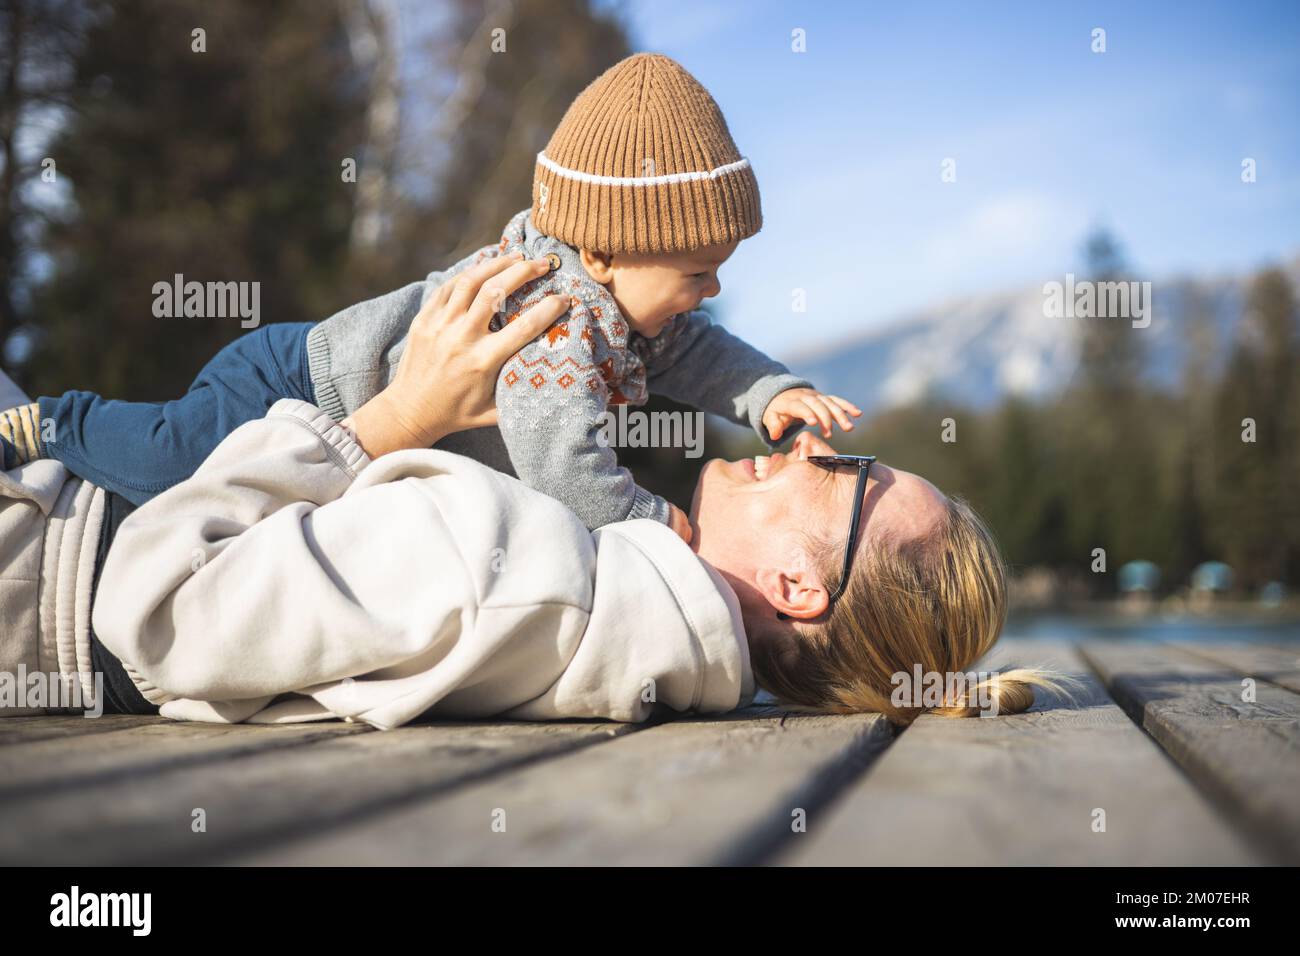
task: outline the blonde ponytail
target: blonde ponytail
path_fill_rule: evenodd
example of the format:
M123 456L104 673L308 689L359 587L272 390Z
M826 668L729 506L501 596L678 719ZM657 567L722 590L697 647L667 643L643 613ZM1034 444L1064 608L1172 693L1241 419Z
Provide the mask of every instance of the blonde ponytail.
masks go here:
M925 711L948 717L975 716L983 712L1020 713L1033 705L1035 688L1054 691L1073 703L1069 688L1083 686L1075 679L1045 667L1018 667L981 677L955 698L946 696L933 703L897 704L895 692L900 676L918 669L929 674L964 674L992 648L1001 633L1007 614L1007 571L995 541L987 526L961 498L948 498L945 518L929 535L905 541L875 540L861 555L845 591L823 623L795 625L799 638L776 658L765 651L776 642L759 642L751 658L758 683L789 710L825 713L879 712L896 725L905 726ZM823 582L834 587L839 575L837 548L817 542L810 550ZM993 701L993 708L978 707L980 701Z
M1065 699L1074 707L1077 703L1071 689L1082 690L1084 686L1081 681L1051 669L1040 667L1011 667L994 673L969 688L966 694L945 702L943 706L933 708L931 712L942 717L977 717L987 712L991 715L1021 713L1032 707L1035 701L1035 688L1043 688ZM982 701L990 701L992 706L984 707Z

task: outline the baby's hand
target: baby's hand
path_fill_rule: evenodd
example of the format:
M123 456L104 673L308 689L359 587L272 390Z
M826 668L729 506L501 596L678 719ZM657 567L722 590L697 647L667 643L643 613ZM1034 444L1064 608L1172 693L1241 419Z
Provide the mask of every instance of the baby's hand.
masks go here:
M682 510L669 502L669 526L675 532L687 543L691 542L693 534L688 517Z
M814 426L820 425L824 437L829 438L832 433L832 418L846 431L854 427L848 416L858 417L862 414L860 409L846 400L837 396L824 394L812 388L800 387L781 392L771 400L763 414L762 421L773 441L778 441L793 422L801 421Z

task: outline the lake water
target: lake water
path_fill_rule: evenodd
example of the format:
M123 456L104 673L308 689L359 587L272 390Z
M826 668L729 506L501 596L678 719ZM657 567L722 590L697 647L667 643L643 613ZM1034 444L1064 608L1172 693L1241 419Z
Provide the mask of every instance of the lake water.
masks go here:
M1004 631L1004 637L1040 640L1119 639L1173 640L1214 643L1245 642L1300 645L1300 619L1267 615L1163 616L1158 614L1136 617L1115 613L1073 614L1024 612L1011 615Z
M1194 615L1172 616L1154 615L1139 617L1114 613L1084 613L1074 614L1031 612L1017 612L1009 618L1003 636L1010 639L1055 640L1073 642L1085 639L1148 640L1171 640L1212 643L1257 643L1280 645L1294 644L1300 655L1300 618L1286 618L1257 614L1201 616ZM776 699L760 688L755 699L754 704L772 704Z

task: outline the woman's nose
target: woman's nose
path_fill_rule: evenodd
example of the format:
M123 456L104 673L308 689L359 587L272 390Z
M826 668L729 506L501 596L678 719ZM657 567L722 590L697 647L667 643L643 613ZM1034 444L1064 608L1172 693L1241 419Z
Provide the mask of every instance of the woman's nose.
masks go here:
M804 430L796 435L792 448L793 455L801 460L813 455L829 455L837 452L825 441L810 431Z

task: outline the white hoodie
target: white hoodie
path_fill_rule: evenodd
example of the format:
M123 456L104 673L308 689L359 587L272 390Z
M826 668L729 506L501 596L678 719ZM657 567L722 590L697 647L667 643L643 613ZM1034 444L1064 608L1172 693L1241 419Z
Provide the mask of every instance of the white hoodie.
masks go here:
M725 712L751 702L755 689L738 601L728 583L664 525L648 518L618 522L589 533L575 515L558 502L491 468L450 452L413 449L373 461L330 416L304 401L282 399L262 418L233 431L190 478L138 509L122 523L104 565L93 612L94 631L165 717L194 720L284 722L344 717L389 730L418 716L646 720L659 703L676 711Z

